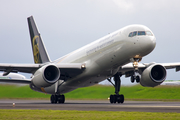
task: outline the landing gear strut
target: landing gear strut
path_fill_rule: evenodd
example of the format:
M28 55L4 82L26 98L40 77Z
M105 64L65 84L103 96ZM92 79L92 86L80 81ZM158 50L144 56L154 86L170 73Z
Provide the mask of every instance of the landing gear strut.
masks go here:
M63 95L51 95L51 96L50 100L52 104L57 103L64 103L65 101L65 96Z
M133 84L135 80L138 84L139 83L141 78L139 73L138 64L142 59L143 58L134 58L132 59L134 70L134 75L131 76L131 81Z
M114 80L115 84L114 85L111 81L111 77L110 79L106 79L115 87L115 94L114 95L110 95L110 103L117 103L115 102L119 103L123 103L124 101L124 95L121 94L120 96L119 94L121 83L121 79L120 81L121 74L120 76L117 72L114 76Z

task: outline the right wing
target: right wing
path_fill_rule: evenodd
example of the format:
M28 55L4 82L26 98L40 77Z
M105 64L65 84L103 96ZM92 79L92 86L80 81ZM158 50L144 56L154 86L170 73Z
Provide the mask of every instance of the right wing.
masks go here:
M34 74L37 70L43 66L45 65L43 64L0 64L0 71L4 71L3 76L5 76L12 72L16 73L18 72L29 73ZM61 78L59 79L63 79L62 80L66 78L66 79L74 77L82 73L85 68L85 64L79 63L61 63L59 64L55 64L60 70L61 74ZM9 80L5 79L0 81L6 82L4 81L9 81L9 82L13 80L11 79ZM29 82L26 82L30 80L26 80L23 82L27 83ZM18 82L22 81L21 79L20 81L16 81Z

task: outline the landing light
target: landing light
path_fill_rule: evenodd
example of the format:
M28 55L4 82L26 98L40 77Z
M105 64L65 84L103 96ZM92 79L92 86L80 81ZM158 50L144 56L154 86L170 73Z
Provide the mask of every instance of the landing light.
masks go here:
M85 68L85 64L81 64L83 65L80 67Z

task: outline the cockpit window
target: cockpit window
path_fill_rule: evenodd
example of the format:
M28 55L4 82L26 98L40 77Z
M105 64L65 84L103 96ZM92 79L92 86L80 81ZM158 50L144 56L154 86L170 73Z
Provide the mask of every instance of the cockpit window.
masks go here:
M146 35L150 36L154 36L153 35L150 31L146 31Z
M132 37L137 35L137 31L133 31L135 32L131 32L129 35L129 37Z
M137 31L135 31L134 33L133 31L133 36L136 36L137 35Z
M133 35L132 31L129 35L129 37L134 37L131 35Z
M136 31L129 33L129 37L133 37L138 35L139 36L143 36L147 35L148 36L153 36L153 34L149 31Z
M146 32L144 31L138 31L138 35L146 35Z

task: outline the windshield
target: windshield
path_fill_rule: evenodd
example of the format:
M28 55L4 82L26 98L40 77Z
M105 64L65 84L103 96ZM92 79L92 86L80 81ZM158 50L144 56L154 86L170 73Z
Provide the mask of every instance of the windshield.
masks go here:
M130 33L129 32L129 37L140 36L153 36L153 34L149 31L135 31Z

